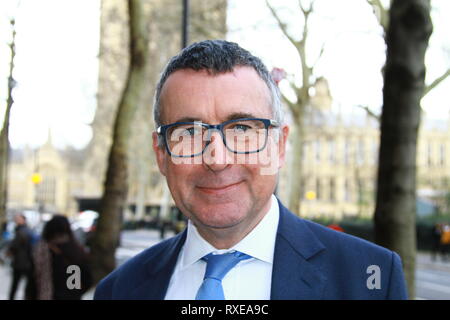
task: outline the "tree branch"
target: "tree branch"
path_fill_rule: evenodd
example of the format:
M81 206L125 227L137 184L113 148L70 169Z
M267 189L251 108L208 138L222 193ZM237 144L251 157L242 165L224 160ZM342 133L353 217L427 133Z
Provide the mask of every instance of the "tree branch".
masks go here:
M304 17L304 24L302 36L300 43L304 46L306 45L306 41L308 33L308 22L310 14L313 12L313 7L314 1L311 1L310 6L308 9L305 9L302 4L301 0L299 0L299 4L303 15Z
M389 9L384 7L381 2L380 0L366 0L368 4L372 7L374 13L379 23L383 29L385 35L387 31L389 23Z
M443 73L440 77L436 78L433 82L428 85L425 86L424 92L422 96L423 97L426 95L433 89L437 86L449 76L450 76L450 68L448 68L445 73Z
M321 47L319 54L312 66L311 69L314 70L317 64L320 60L323 54L326 44L326 42L324 42Z
M289 33L286 25L281 19L275 9L270 5L269 0L265 0L267 6L270 10L273 16L276 20L280 28L283 33L294 46L296 49L300 59L302 68L302 86L307 88L308 90L311 85L310 82L310 77L313 72L313 68L307 65L306 56L306 44L308 33L308 20L310 15L313 11L313 0L310 4L309 8L305 9L302 5L301 1L299 0L300 9L304 17L304 24L302 32L302 37L300 41L295 40Z
M313 7L314 1L311 1L310 4L309 8L307 9L306 10L302 3L302 0L298 0L299 6L304 16L308 16L313 11Z
M379 124L381 120L380 118L380 115L379 115L375 113L371 110L370 110L368 106L358 105L356 106L366 111L367 115L371 117L377 121Z
M298 50L299 45L299 41L295 40L289 33L287 30L287 26L286 25L280 18L276 11L271 5L268 0L265 0L267 6L271 12L273 16L276 20L278 24L278 25L283 33L288 39L297 49Z

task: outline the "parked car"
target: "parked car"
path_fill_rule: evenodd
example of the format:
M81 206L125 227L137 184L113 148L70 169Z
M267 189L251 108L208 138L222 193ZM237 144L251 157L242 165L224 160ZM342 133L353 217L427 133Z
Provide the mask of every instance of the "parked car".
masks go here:
M87 210L81 212L73 219L71 224L73 232L77 238L81 243L85 245L89 245L89 242L92 237L93 233L95 232L96 224L99 215L97 211Z

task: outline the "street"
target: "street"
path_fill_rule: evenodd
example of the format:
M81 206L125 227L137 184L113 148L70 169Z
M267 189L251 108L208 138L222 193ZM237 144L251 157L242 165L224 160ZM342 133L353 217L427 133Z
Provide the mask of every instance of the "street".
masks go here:
M444 262L439 259L433 261L428 253L419 253L417 257L416 282L416 299L421 300L450 300L450 261ZM134 231L122 231L121 247L117 248L116 255L117 261L119 265L148 247L159 242L159 232L155 230L138 230ZM10 270L8 266L4 265L0 265L0 300L4 300L8 298L8 293L10 282ZM23 292L24 284L23 280L19 287L17 299L23 299ZM94 290L92 290L84 295L83 299L88 300L92 299ZM173 233L166 232L166 237L171 237Z
M416 262L417 267L416 270L416 298L419 299L446 300L450 300L450 261L443 262L440 258L433 262L429 254L419 253Z

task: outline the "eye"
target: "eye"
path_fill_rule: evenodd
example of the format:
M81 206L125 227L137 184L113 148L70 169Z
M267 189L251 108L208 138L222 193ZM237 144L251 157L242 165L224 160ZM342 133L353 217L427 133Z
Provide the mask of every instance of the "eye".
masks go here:
M191 127L187 128L184 128L183 132L182 133L183 136L192 136L197 135L201 133L201 130L197 127Z
M247 125L243 124L238 124L240 123L236 124L235 124L232 129L236 132L238 133L245 132L250 129L251 129L251 127Z

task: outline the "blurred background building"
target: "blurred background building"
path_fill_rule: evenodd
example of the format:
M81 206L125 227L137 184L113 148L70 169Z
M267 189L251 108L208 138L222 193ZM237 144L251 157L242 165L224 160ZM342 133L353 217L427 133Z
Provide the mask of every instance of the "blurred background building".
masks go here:
M307 136L304 151L304 168L305 175L302 181L302 206L301 215L308 217L332 217L338 219L350 216L370 217L373 213L376 182L376 165L378 160L379 136L378 122L370 116L363 116L359 113L351 114L332 114L329 108L332 100L328 90L318 90L314 101L321 104L318 112L306 130ZM66 149L58 150L52 144L51 135L43 146L37 149L13 150L11 161L9 179L9 198L8 207L16 209L39 208L46 212L61 212L72 215L80 210L95 209L102 192L102 186L109 141L108 129L103 123L98 128L94 126L95 138L85 150ZM445 197L450 193L450 125L448 121L426 122L422 124L419 141L418 164L418 181L419 211L431 213L440 206L445 205ZM150 137L153 127L149 109L148 114L135 122L143 130L135 133L136 145L133 153L133 164L130 176L129 205L126 220L151 220L158 215L159 206L166 202L173 204L168 192L164 192L165 183L154 161ZM282 199L288 198L289 161L289 153L287 163L282 170L277 195ZM38 183L33 182L34 173L39 173L42 180ZM326 80L322 79L319 86L326 86Z
M50 132L47 142L37 149L26 148L12 151L9 170L8 209L37 209L43 212L57 212L72 215L81 210L96 209L103 190L103 185L114 117L125 82L128 62L127 49L128 39L126 7L124 1L103 0L101 4L101 22L99 56L99 71L96 114L92 124L93 138L84 150L72 149L59 150L53 145ZM338 219L348 216L371 216L374 210L374 203L379 142L379 122L356 107L354 113L332 111L333 101L326 78L319 78L316 82L312 104L316 113L309 115L306 127L306 142L304 146L304 176L302 180L301 215L307 217L333 217ZM150 38L151 61L148 65L148 90L141 108L135 114L133 137L130 147L130 160L128 208L125 213L125 219L150 221L159 215L168 216L172 211L160 213L159 208L173 204L164 180L157 168L153 154L151 135L154 129L152 107L154 89L160 73L169 58L178 52L181 46L181 0L145 0L145 9L149 15L148 27ZM418 193L423 202L419 209L430 212L445 204L443 200L450 192L450 124L446 118L439 122L430 123L424 120L420 132L418 156ZM190 43L204 39L226 38L227 0L206 1L190 0ZM289 164L290 155L281 173L277 196L286 202L288 198Z

